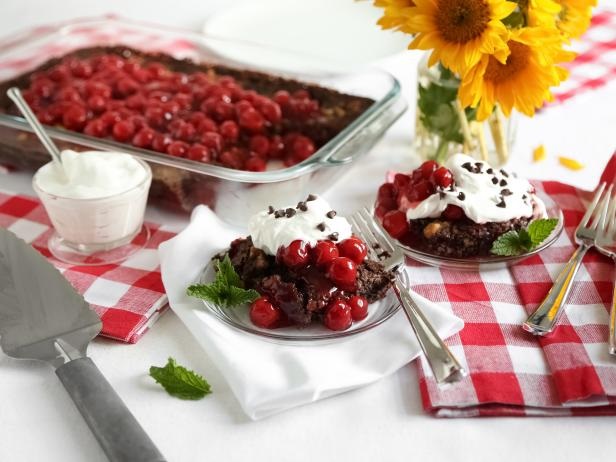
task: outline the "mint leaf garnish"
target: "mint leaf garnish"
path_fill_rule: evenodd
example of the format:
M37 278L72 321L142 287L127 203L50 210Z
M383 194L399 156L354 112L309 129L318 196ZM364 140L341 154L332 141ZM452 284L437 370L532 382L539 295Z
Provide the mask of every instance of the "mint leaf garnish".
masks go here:
M170 395L181 399L190 400L197 400L202 398L211 392L211 388L207 381L201 376L190 370L178 365L174 359L170 357L166 365L163 367L150 366L149 375L167 391Z
M231 307L251 302L257 299L260 295L257 291L244 289L242 282L239 276L236 272L227 254L223 260L216 260L216 279L212 283L206 284L196 284L192 285L187 288L187 295L209 301L223 307Z
M556 226L559 219L553 218L551 219L544 219L536 220L530 223L527 229L531 239L533 246L533 248L538 246L542 242L549 236Z
M526 229L521 229L517 231L513 230L506 232L493 242L491 253L502 256L514 256L523 254L532 250L539 246L551 233L557 225L558 219L553 218L549 219L541 219L532 221Z

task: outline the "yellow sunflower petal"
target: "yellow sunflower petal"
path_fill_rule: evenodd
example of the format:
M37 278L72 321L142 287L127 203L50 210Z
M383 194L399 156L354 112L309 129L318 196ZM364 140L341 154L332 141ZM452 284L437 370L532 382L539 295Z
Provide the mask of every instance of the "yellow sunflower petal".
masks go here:
M538 146L533 150L533 161L535 162L539 162L545 160L546 156L546 153L545 148L542 144Z
M584 168L584 164L580 163L580 162L574 159L562 156L559 156L558 159L560 164L567 168L571 170L580 170Z

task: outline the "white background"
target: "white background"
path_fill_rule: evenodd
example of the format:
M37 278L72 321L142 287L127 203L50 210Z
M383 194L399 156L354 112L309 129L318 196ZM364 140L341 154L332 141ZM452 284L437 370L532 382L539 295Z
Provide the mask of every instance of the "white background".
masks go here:
M169 311L137 345L126 345L102 339L94 340L89 353L152 438L170 461L208 460L213 461L255 460L260 461L398 461L421 460L480 461L497 459L501 461L542 460L607 460L614 457L614 418L508 418L441 420L423 415L414 366L409 366L369 387L256 422L247 420L216 368L173 313ZM45 364L10 359L0 353L0 461L105 461L104 456L51 369ZM557 179L589 188L594 187L604 164L616 146L616 83L579 97L559 107L553 107L533 120L522 120L511 166L528 177ZM209 14L232 1L175 1L5 0L0 5L0 34L5 35L34 25L67 18L115 12L128 17L198 29ZM413 113L411 109L368 156L326 195L337 209L347 212L371 199L387 168L409 169L412 161L409 149L412 138ZM185 402L167 396L146 374L151 364L162 365L169 355L206 376L215 393L198 402ZM399 77L413 108L417 54L409 52L378 62ZM0 188L30 193L29 173L0 176ZM580 172L571 172L556 164L556 153L580 159L588 166ZM148 218L163 221L180 231L185 219L151 208ZM531 149L541 143L545 144L551 159L539 164L530 163Z

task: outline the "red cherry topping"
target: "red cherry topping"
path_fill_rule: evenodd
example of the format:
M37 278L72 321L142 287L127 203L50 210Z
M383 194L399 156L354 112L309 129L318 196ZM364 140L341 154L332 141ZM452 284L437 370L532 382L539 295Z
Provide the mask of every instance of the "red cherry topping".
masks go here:
M377 198L377 207L383 206L388 210L395 209L397 204L395 198L394 188L393 184L389 183L385 183L379 187Z
M69 129L79 131L84 128L87 120L87 112L82 106L78 105L71 105L64 113L62 117L62 122L65 127Z
M282 318L282 314L279 308L275 307L269 300L267 297L260 297L251 304L249 315L252 322L257 326L263 328L274 328Z
M112 134L114 138L118 141L126 141L132 138L134 134L135 130L135 126L131 121L127 120L121 120L114 125L112 130Z
M221 124L219 129L222 136L227 140L232 142L237 140L239 136L239 128L235 121L227 120Z
M351 314L353 321L358 321L362 320L366 318L368 314L368 308L369 304L367 299L364 296L354 295L348 299L348 303L351 309Z
M420 167L421 174L424 179L428 180L430 179L433 172L439 168L439 164L436 161L432 160L428 160L423 163Z
M205 146L201 144L195 144L189 148L187 155L188 158L192 160L204 162L209 162L211 159L211 154L209 149Z
M286 266L293 269L298 269L307 266L310 261L309 245L304 241L300 240L293 240L288 246L279 248L277 256L279 261L280 261Z
M453 176L450 170L445 167L440 167L434 171L432 175L432 179L435 184L443 188L447 188L453 184Z
M265 159L255 154L247 159L244 166L246 170L251 171L258 172L262 172L266 170L267 165Z
M172 141L167 147L167 153L173 156L178 157L184 157L188 154L189 145L182 141Z
M355 290L356 284L357 268L355 262L349 258L345 257L337 257L332 260L327 271L327 276L335 285L344 290L351 291Z
M433 184L426 180L422 180L417 183L409 185L410 192L409 195L409 199L414 202L421 201L426 199L435 192L435 188Z
M449 204L442 214L444 218L451 221L455 221L460 219L464 217L464 213L463 209L455 205L451 204Z
M344 240L338 244L339 252L341 256L349 258L357 264L361 264L364 260L367 255L367 247L365 243L360 239L354 236Z
M132 143L137 147L146 149L151 147L154 139L155 133L152 129L148 128L143 128L137 132L133 138Z
M408 231L409 227L405 213L397 210L392 210L384 215L382 223L385 229L393 238L398 239L404 236Z
M313 260L317 267L322 269L326 269L330 262L339 256L339 252L338 248L334 242L325 240L326 241L319 241L314 248L312 252L313 256Z
M335 331L340 331L348 329L352 324L351 308L345 301L338 299L331 302L327 307L323 321L325 326L329 329Z

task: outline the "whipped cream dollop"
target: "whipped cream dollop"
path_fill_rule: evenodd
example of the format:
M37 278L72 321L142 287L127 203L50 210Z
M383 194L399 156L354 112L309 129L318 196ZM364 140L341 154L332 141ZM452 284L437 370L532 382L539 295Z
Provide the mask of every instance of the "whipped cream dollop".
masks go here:
M448 159L445 165L452 173L454 181L454 187L444 189L416 204L410 204L406 212L407 219L434 218L439 217L449 204L455 205L463 209L467 217L473 221L480 224L488 222L504 222L521 217L545 217L545 205L534 193L534 188L527 180L519 178L503 169L494 168L485 162L478 161L474 158L463 154L455 154Z
M77 152L70 150L65 150L60 153L64 172L52 162L40 168L36 176L36 182L38 187L49 194L76 199L89 199L107 197L127 191L139 185L148 177L148 173L140 163L130 155L117 152L87 151L83 152Z
M271 255L276 255L278 249L282 246L288 246L293 240L302 240L313 246L320 240L328 240L341 241L352 236L351 224L343 217L339 216L323 198L311 194L306 200L298 202L297 206L276 210L271 207L267 210L258 213L251 217L248 227L254 246Z

